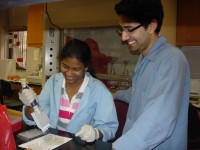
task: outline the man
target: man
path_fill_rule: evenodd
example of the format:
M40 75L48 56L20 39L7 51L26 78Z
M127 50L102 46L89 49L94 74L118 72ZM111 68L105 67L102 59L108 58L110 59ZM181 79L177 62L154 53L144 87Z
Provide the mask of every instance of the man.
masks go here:
M123 131L123 135L113 143L113 149L118 150L145 150L149 149L162 150L187 150L187 131L189 95L190 87L190 74L188 62L182 53L179 49L167 43L165 38L159 35L162 24L164 13L162 4L160 0L122 0L115 6L115 10L118 15L120 28L119 29L122 41L127 42L131 53L137 51L141 52L137 62L132 80L132 87L127 90L121 90L116 92L114 96L115 98L129 103L129 107L126 122Z

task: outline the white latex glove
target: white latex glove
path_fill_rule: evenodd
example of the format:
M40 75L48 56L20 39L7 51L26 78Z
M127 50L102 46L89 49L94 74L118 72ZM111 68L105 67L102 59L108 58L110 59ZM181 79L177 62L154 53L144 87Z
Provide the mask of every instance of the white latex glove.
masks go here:
M75 136L78 136L83 140L87 142L93 142L94 140L99 138L99 133L98 129L94 128L90 125L85 125L81 127L81 130L76 133Z
M26 106L30 106L30 103L35 99L37 99L37 96L35 92L29 87L28 89L26 88L27 89L22 89L19 93L18 91L19 98Z

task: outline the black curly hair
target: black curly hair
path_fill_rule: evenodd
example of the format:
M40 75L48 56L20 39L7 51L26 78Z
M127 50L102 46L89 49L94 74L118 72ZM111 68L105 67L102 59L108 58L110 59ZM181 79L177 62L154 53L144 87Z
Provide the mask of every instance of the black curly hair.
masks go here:
M152 20L156 20L158 25L156 31L155 29L155 33L159 34L160 31L162 26L164 14L163 8L161 0L121 0L120 2L115 5L115 9L116 13L120 16L122 16L132 21L137 22L138 22L144 25L145 29L150 24Z

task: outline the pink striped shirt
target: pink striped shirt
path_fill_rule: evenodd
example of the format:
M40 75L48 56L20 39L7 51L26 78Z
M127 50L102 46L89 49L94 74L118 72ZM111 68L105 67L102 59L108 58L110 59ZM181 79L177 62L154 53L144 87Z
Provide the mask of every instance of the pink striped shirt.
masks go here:
M66 93L62 94L62 96L60 100L60 104L59 117L57 128L60 130L66 131L65 130L67 126L67 125L70 121L73 116L73 115L77 108L79 104L80 99L77 99L75 98L77 94L72 97L71 104L69 101L67 93L65 92Z
M78 92L72 98L70 103L69 98L65 88L65 79L63 82L63 88L64 86L60 100L59 117L57 127L57 129L64 131L66 131L66 128L71 119L72 119L73 115L77 109L81 98L86 87L88 83L89 79L86 75L84 79L84 80Z

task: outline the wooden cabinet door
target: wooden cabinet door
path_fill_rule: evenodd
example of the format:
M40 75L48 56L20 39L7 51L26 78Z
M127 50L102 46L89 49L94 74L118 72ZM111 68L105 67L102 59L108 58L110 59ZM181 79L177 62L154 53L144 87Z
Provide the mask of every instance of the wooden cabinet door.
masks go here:
M199 46L200 44L200 0L177 0L177 26L176 45L179 46L185 45L191 46Z
M43 44L43 37L44 21L44 4L39 4L35 5L29 6L28 11L28 27L27 34L28 46L39 47L41 47Z

